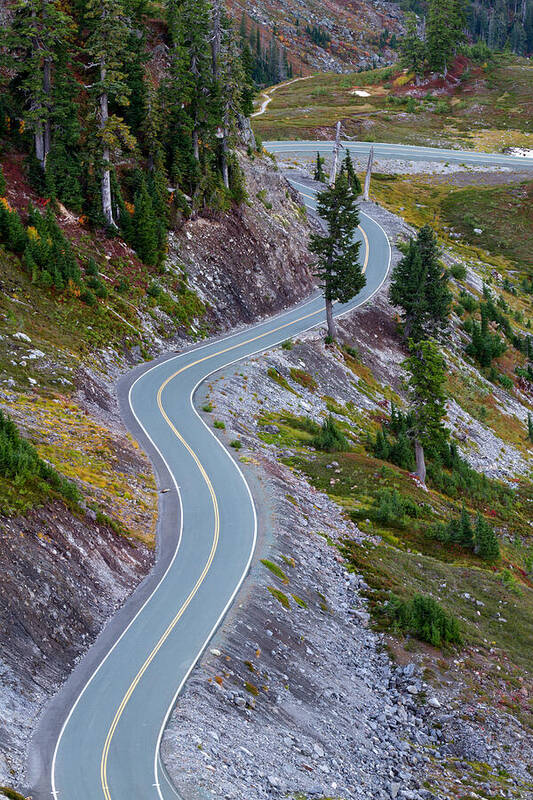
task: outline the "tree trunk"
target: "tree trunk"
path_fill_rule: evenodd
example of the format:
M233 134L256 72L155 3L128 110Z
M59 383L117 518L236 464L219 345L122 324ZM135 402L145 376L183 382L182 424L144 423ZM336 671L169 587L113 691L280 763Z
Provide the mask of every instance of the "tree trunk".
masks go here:
M340 144L341 123L342 122L338 121L336 127L336 131L334 147L333 152L333 160L330 177L329 184L332 187L335 183L337 175L338 163Z
M46 166L46 160L51 148L51 124L48 113L47 113L44 125L44 161L43 170ZM43 88L45 96L49 99L51 92L51 59L46 59L44 63L43 74Z
M212 8L212 28L213 30L211 44L212 66L213 76L215 80L218 78L219 68L219 57L221 48L222 38L221 13L221 4L220 0L214 0Z
M333 305L332 301L326 298L325 303L327 324L328 332L328 336L333 340L335 340L337 336L336 327L333 314Z
M193 154L196 161L199 161L199 141L198 130L195 124L192 135L193 147Z
M419 441L415 439L416 472L416 474L423 485L425 486L426 480L426 469L424 451L423 447Z
M102 167L101 190L102 207L104 218L109 226L116 227L113 216L111 188L111 176L110 171L111 161L110 150L109 146L104 143L102 153L102 159L103 163ZM105 129L109 116L108 103L108 96L105 91L100 96L100 117L99 124L102 131ZM105 65L102 65L100 70L102 83L105 84L106 72Z
M370 185L374 154L374 149L372 145L370 149L365 179L364 186L363 200L368 202L369 198Z
M222 141L222 172L223 182L226 189L229 189L230 186L229 181L228 156L227 130L225 127L224 131L224 135Z
M34 137L36 158L39 162L42 169L44 172L46 165L45 140L43 123L40 121L36 123Z

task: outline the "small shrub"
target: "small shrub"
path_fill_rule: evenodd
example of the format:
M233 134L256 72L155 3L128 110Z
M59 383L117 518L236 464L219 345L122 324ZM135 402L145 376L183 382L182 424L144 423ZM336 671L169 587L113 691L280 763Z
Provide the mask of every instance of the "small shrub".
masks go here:
M230 442L230 446L235 449L239 451L242 447L242 443L240 440L236 439Z
M313 391L317 388L317 384L314 378L308 373L304 370L297 368L291 368L290 373L292 379L303 387L311 391Z
M279 566L273 562L267 559L261 559L261 563L268 569L277 577L285 583L290 582L287 576Z
M126 293L129 289L130 288L130 284L129 280L125 277L121 277L118 283L115 287L115 289L118 293L122 294Z
M392 621L393 626L437 647L441 647L446 644L461 644L462 640L457 619L448 613L431 597L417 594L409 602L394 597L386 606L385 612Z
M225 430L225 426L226 427L224 422L220 420L215 420L213 424L214 424L214 428L222 430Z
M91 257L89 260L85 269L87 275L89 276L98 277L99 271L95 260Z
M97 305L97 300L95 295L91 289L85 287L80 293L80 300L89 306L93 306Z
M156 281L152 281L147 288L146 293L151 297L155 299L159 298L162 292L162 288Z
M348 345L344 345L343 349L347 354L348 355L355 360L360 360L360 356L359 352L356 347L355 347Z
M293 346L293 342L291 340L287 340L283 342L281 346L283 350L292 350Z
M330 414L323 424L318 434L313 440L313 445L316 449L328 452L345 451L349 449L349 445L347 440L336 424L332 416Z
M385 488L380 490L374 501L375 505L375 509L373 515L376 521L392 526L405 527L407 517L418 517L418 508L414 502L409 498L403 498L398 490Z
M463 264L459 263L460 264L455 264L451 266L450 271L451 275L457 280L464 281L466 278L467 272L466 268Z
M284 593L272 586L266 587L273 597L278 600L285 609L290 609L290 603L288 597Z
M23 795L12 789L4 786L0 786L0 793L10 800L28 800Z
M48 463L41 459L36 449L25 439L21 436L15 423L0 410L0 475L12 482L20 489L26 484L37 483L49 490L54 491L65 499L74 503L78 502L80 498L79 492L75 484L67 480Z
M477 309L479 304L475 297L464 290L461 290L459 297L461 304L468 313L473 313Z
M211 403L209 402L202 406L202 410L207 413L211 412L213 411L213 407Z

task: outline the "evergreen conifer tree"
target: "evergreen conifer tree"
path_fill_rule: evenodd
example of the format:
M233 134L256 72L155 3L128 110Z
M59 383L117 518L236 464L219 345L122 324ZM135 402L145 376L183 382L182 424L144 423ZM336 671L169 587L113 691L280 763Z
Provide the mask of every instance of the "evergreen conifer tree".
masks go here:
M152 266L157 264L159 257L159 246L157 226L151 197L147 189L144 179L135 197L135 208L132 220L132 235L133 245L138 255L144 263Z
M451 306L451 294L448 288L448 275L438 261L438 247L435 235L430 226L424 226L419 232L416 240L410 240L407 252L393 270L389 294L391 303L401 307L405 338L417 340L431 336L444 329L447 323Z
M348 184L355 196L361 195L362 188L358 177L355 171L349 149L347 152L341 166L341 173L345 174L347 178Z
M498 559L500 554L499 544L493 529L485 519L478 512L474 533L474 549L476 554L486 561L494 561Z
M416 472L421 482L425 485L426 471L424 449L430 446L437 446L446 440L448 434L443 422L446 413L445 404L445 362L435 343L429 339L416 342L409 340L410 357L403 364L409 375L408 384L410 392L410 405L412 416L411 436L415 444Z
M460 544L467 548L472 548L474 544L474 534L469 516L463 503L459 523L460 534L459 539Z
M360 242L353 239L359 223L359 215L354 196L345 175L339 175L334 185L326 189L318 195L318 213L328 226L326 235L312 234L310 241L310 250L318 257L317 274L320 279L325 298L328 334L333 340L337 337L333 316L333 302L338 301L345 303L352 299L364 286L366 282L359 260Z
M325 183L326 181L326 176L323 168L324 162L324 157L320 156L320 152L317 152L314 175L314 180Z
M113 212L113 203L111 189L111 155L113 150L118 150L125 146L131 148L136 145L122 118L109 111L110 100L115 105L125 107L129 104L130 90L126 82L125 65L130 58L126 48L130 32L122 0L86 0L85 9L85 18L90 30L84 48L88 69L95 72L94 82L88 87L95 102L95 115L97 123L97 138L99 154L98 164L101 175L101 198L103 215L107 224L116 228Z
M16 76L16 85L23 98L25 123L34 133L34 152L43 173L46 167L47 157L51 147L52 134L51 121L53 110L53 72L59 48L69 40L73 22L61 3L56 0L15 0L13 23L4 28L0 35L0 47L4 48L2 61Z
M418 24L416 15L412 11L407 13L406 18L406 31L400 43L400 62L402 66L410 71L414 72L417 78L423 74L426 52L425 44L418 31Z

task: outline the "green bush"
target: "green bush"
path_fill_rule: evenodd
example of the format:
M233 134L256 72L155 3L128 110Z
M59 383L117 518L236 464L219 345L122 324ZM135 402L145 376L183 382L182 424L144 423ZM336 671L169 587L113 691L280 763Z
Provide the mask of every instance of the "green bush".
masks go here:
M63 291L71 282L77 285L81 285L81 273L75 256L69 241L64 235L55 218L50 206L44 215L30 206L28 218L27 243L24 252L24 263L32 275L32 280L39 285L47 285L51 277L53 287L59 291Z
M475 297L464 290L461 290L459 298L461 304L468 313L473 313L477 309L479 304Z
M313 440L313 445L316 449L329 452L344 451L349 450L349 445L347 440L336 424L332 416L330 415L324 422L319 432Z
M99 271L95 260L91 257L88 262L85 269L86 275L96 277L98 277Z
M220 420L215 420L213 424L216 429L224 430L225 428L226 427L224 422Z
M230 446L235 449L239 451L242 447L242 443L240 440L236 439L230 442Z
M96 306L97 302L95 294L88 288L86 288L81 290L80 296L80 300L89 306Z
M483 559L490 562L496 561L500 555L499 542L493 529L487 521L478 513L474 533L474 552Z
M0 793L10 800L27 800L25 796L10 788L5 786L0 786Z
M451 266L450 271L451 275L457 280L465 281L467 274L466 268L463 264L459 263Z
M20 436L17 425L6 415L0 410L0 475L20 487L33 481L60 495L65 499L75 503L79 501L80 497L77 487L58 473L53 467L40 458L35 448L26 440Z
M461 644L462 640L457 619L448 613L431 597L417 594L408 602L395 597L388 603L385 609L385 613L391 620L393 627L413 635L420 640L425 641L436 647L441 647L446 644Z
M395 489L384 488L380 490L374 501L374 509L371 514L375 520L386 525L403 528L407 522L407 517L418 517L418 508L414 502L409 498L405 498Z
M152 281L148 286L146 291L149 296L155 299L159 298L162 292L162 288L156 281Z

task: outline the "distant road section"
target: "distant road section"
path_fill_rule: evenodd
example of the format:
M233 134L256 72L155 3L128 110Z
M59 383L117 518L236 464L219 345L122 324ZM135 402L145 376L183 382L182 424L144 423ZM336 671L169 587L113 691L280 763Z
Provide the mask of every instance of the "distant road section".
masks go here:
M358 142L346 140L342 142L342 147L354 154L365 156L369 154L370 146L374 148L375 157L390 159L462 164L467 166L500 167L524 170L533 170L533 159L515 154L487 153L476 151L468 151L386 143ZM274 154L289 154L316 153L327 154L333 151L333 143L329 141L304 141L297 140L293 141L268 141L263 143L266 150Z

